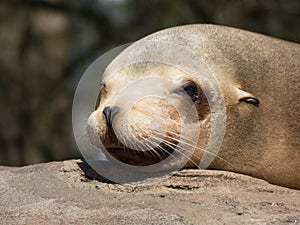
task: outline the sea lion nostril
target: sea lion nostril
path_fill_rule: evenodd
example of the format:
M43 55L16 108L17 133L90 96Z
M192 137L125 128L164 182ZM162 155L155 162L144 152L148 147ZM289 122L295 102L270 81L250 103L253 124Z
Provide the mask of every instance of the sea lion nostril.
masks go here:
M111 108L111 119L120 111L119 107L114 106L114 107Z
M116 106L112 107L108 106L104 108L103 112L106 122L107 126L109 129L112 128L112 119L119 111L119 107L114 107Z

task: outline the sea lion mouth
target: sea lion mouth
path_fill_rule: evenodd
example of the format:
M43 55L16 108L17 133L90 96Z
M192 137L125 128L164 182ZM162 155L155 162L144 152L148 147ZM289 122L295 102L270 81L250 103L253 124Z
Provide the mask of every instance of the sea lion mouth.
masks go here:
M107 155L108 159L112 161L114 163L120 163L120 162L133 166L149 166L158 163L162 161L168 157L174 152L174 148L168 146L164 146L163 150L159 148L154 148L153 150L141 151L136 150L128 148L107 148L107 150L109 154Z

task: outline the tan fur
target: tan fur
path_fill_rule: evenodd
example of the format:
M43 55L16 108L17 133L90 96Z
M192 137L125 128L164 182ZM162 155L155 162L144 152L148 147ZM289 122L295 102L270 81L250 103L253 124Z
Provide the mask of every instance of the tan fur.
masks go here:
M293 43L246 31L227 27L212 25L190 25L167 29L151 35L139 41L140 42L152 40L164 42L171 42L183 47L202 58L214 74L221 86L226 103L227 117L225 138L218 156L209 168L238 172L264 179L272 183L293 188L300 189L300 105L299 101L300 77L300 44ZM106 135L105 124L102 113L103 108L113 102L121 89L134 80L155 74L162 77L168 77L178 84L189 75L183 72L165 65L150 63L143 65L135 65L125 68L112 78L107 79L108 75L102 78L109 90L96 112L96 124L99 135L104 141ZM209 133L209 118L206 112L199 124L201 131L199 146L205 146ZM159 107L168 107L166 103L155 104L156 109L151 107L147 103L143 107L147 112L148 116L152 114L169 116ZM254 97L260 100L259 106L238 101L247 97ZM197 162L201 159L203 152L197 150L192 157L193 161ZM115 142L106 140L108 145L115 146ZM189 162L186 166L193 168L194 164ZM119 119L116 115L116 125ZM170 110L169 117L174 111ZM202 75L200 70L198 76ZM187 130L189 125L185 124ZM136 160L143 160L141 157Z

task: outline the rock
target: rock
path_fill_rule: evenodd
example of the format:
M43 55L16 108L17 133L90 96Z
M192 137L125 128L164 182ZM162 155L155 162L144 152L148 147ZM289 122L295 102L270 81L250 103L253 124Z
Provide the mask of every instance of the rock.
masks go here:
M141 186L137 185L123 185L106 182L100 177L85 163L80 160L72 160L61 162L53 162L17 168L11 167L0 167L0 224L7 224L300 224L300 191L272 185L264 181L247 176L230 172L206 170L182 170L166 180Z

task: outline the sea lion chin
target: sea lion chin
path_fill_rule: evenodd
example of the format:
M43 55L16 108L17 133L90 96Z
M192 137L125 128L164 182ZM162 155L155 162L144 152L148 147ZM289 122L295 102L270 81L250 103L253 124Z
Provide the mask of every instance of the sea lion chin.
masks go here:
M100 94L101 98L96 110L90 115L87 128L91 141L96 145L100 140L106 148L104 152L109 160L137 166L149 166L168 159L185 167L199 167L204 156L208 154L214 158L208 168L232 171L263 179L273 184L300 189L300 107L299 100L300 48L298 44L238 29L213 25L189 25L167 29L148 36L131 45L112 61L103 76ZM152 57L157 55L157 43L163 47L167 42L185 49L195 57L191 60L197 61L205 67L209 73L199 70L188 72L188 67L168 64L159 61L144 60L122 66L120 58L125 58L133 51L137 59L146 53ZM217 84L225 104L226 130L222 144L217 153L209 148L213 130L219 102L214 100L216 93L210 85L211 80ZM188 64L190 62L181 54L171 56L176 57ZM117 64L118 70L113 69ZM150 43L155 43L152 48Z

